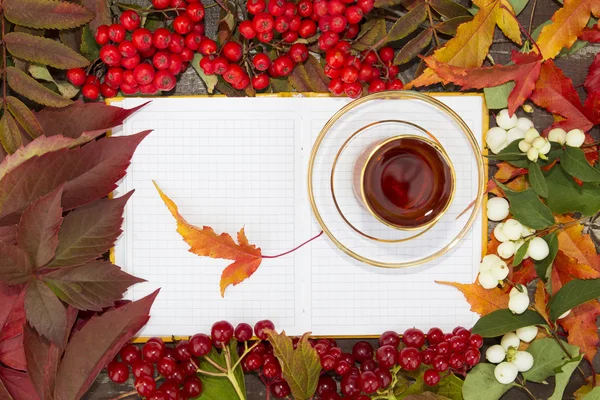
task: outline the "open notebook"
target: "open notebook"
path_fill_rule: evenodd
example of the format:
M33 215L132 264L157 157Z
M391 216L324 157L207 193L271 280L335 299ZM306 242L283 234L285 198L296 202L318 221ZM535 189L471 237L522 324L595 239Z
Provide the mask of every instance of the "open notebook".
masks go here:
M182 336L209 331L213 322L224 318L235 324L268 318L289 334L300 334L310 330L314 335L357 336L377 334L389 329L401 331L413 325L427 330L431 325L450 330L458 325L471 326L477 319L458 290L434 282L440 280L472 282L476 275L482 247L482 219L478 218L470 232L452 251L430 264L399 270L382 269L362 264L342 253L324 236L285 258L266 259L253 276L239 285L228 287L223 299L219 292L219 278L228 261L195 256L176 231L176 223L152 185L154 179L177 204L180 212L191 224L212 226L216 232L235 234L243 225L250 241L262 248L264 254L278 254L290 249L318 233L320 229L311 212L307 192L307 165L312 145L326 120L350 100L343 98L297 97L226 98L222 97L158 98L126 121L113 135L127 135L148 129L155 130L139 146L126 176L115 194L120 195L132 189L137 190L126 206L124 231L115 248L115 263L131 273L148 281L134 286L127 294L128 298L138 299L161 287L148 325L140 332L141 336ZM482 96L439 96L462 117L480 141L485 120ZM112 105L131 108L149 100L132 98L111 100ZM408 110L399 112L398 118L426 121L429 115L412 113ZM472 169L476 177L475 161L467 160L457 168ZM458 129L440 121L440 130ZM478 189L474 186L469 196L475 197Z

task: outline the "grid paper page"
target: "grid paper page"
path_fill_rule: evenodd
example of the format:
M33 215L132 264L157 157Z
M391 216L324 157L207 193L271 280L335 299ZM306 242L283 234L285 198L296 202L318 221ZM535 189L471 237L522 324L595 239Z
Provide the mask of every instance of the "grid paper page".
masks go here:
M220 274L230 262L200 257L188 252L189 247L177 232L175 222L151 184L154 179L180 208L180 212L191 224L212 226L217 233L226 232L234 235L243 225L250 241L261 247L264 254L272 255L287 251L320 231L311 211L306 190L306 168L313 141L325 122L349 100L338 98L259 98L251 99L195 98L179 99L159 98L127 120L120 134L130 134L147 129L154 129L137 150L127 175L118 190L118 194L137 189L126 207L124 232L115 249L116 264L149 282L133 286L127 296L135 300L161 286L161 291L153 307L151 320L139 335L185 335L208 331L215 320L227 319L234 324L268 318L292 335L310 331L319 335L352 335L375 334L390 328L399 329L409 324L424 327L434 324L442 326L473 325L473 316L458 290L433 283L433 279L472 282L481 252L481 224L479 220L469 235L447 256L429 265L402 270L385 270L361 264L340 251L324 236L287 257L265 260L253 276L236 287L228 287L223 300L219 293ZM481 137L481 98L457 96L441 98L466 119L477 136ZM125 99L121 105L130 108L143 103L145 99ZM464 265L449 268L449 259L459 258Z

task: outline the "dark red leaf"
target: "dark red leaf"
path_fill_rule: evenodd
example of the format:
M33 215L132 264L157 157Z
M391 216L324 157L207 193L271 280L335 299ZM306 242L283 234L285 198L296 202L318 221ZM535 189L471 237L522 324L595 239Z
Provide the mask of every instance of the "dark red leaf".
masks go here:
M8 226L4 226L0 227L0 242L2 242L8 244L16 244L17 225L6 225Z
M124 344L128 342L134 334L145 325L149 318L149 312L153 302L158 294L158 290L148 296L141 299L105 313L100 316L92 317L80 331L73 333L59 367L56 383L55 400L73 400L81 398L89 388L98 374L117 353Z
M580 40L596 43L600 43L600 30L597 26L593 28L585 28L582 32L579 37Z
M24 328L24 333L25 353L27 360L27 371L34 387L40 398L44 399L51 400L53 396L53 392L59 359L62 353L58 346L40 335L27 323Z
M26 206L38 198L47 194L65 182L62 204L64 210L69 210L89 203L106 196L117 187L116 182L125 175L125 171L135 150L139 144L151 131L145 131L129 136L104 138L90 143L80 148L70 149L65 149L35 157L20 165L4 176L0 183L0 224L5 224L15 221Z
M106 0L83 0L82 5L92 12L94 13L94 17L89 23L90 28L95 32L99 26L104 24L108 25L111 24L111 14L109 4Z
M27 373L10 369L0 366L0 379L13 400L40 400ZM2 393L2 389L0 389L0 396ZM3 397L2 400L6 400Z
M584 86L588 94L596 92L600 92L600 52L595 57L589 68L588 73L584 82Z
M62 343L66 334L66 311L65 307L48 286L38 279L32 279L28 284L25 297L25 309L27 321L41 334L53 342L58 344Z
M30 278L34 270L25 251L16 245L0 242L0 281L10 284L18 284L27 282Z
M25 292L23 286L8 286L0 283L0 314L0 362L14 369L25 370L26 364L23 346L23 326L25 323L24 298Z

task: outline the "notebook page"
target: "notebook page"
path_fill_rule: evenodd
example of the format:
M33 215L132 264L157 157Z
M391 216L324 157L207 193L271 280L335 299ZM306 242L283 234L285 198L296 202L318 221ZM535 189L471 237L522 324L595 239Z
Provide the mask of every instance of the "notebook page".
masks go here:
M312 296L311 319L311 331L317 335L359 335L378 334L389 329L401 331L414 325L424 330L436 325L448 331L458 325L473 326L477 316L471 312L461 293L453 287L437 284L435 280L471 283L476 276L482 248L482 219L478 218L468 235L448 254L430 263L405 269L386 269L369 266L341 253L330 240L315 241L311 247L311 290ZM457 198L464 197L465 205L475 198L477 191L477 169L466 139L461 140L461 133L449 118L442 118L417 104L401 109L393 102L384 102L380 105L381 117L375 109L363 120L357 120L349 132L379 118L388 119L392 110L395 118L416 122L435 134L443 143L448 153L460 155L461 163L454 162L454 167L463 173L458 175L467 181L458 187L468 188L456 193ZM482 133L482 98L469 96L438 97L457 112L462 117L481 143ZM311 135L311 144L315 140L325 123L342 105L325 99L307 99L310 117L304 132ZM442 232L429 235L435 229L403 246L420 256L431 240L441 240ZM462 209L451 209L438 224L452 223ZM312 232L317 233L322 229L313 217ZM333 207L329 212L337 212Z
M141 144L135 154L128 172L119 189L121 194L133 189L137 190L126 206L124 233L116 245L116 263L131 273L148 281L134 286L127 294L130 299L139 299L161 286L160 294L154 304L149 324L141 331L140 336L169 335L186 335L210 331L210 326L217 320L226 319L233 323L244 322L252 323L269 317L281 328L291 333L300 333L308 330L308 295L302 292L302 282L309 279L306 252L276 259L266 259L252 277L237 286L229 286L223 299L219 292L219 282L222 270L231 262L196 256L188 251L189 247L176 231L176 223L152 186L152 180L156 181L164 192L175 201L181 214L190 224L211 226L218 233L227 232L233 236L243 226L250 242L258 244L266 255L280 254L308 238L309 226L306 216L296 214L301 192L305 191L304 170L299 155L301 151L300 133L301 117L293 99L262 98L257 99L196 98L192 99L159 98L127 120L122 130L123 135L149 129L155 130ZM121 105L129 109L148 100L126 98ZM305 228L298 221L302 216Z

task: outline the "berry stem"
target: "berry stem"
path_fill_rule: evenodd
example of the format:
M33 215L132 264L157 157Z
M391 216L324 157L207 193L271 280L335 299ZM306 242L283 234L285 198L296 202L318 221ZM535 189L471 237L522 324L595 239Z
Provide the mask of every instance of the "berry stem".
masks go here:
M235 370L241 362L244 357L248 354L256 347L262 342L259 340L250 347L248 349L247 344L247 342L245 342L245 350L241 357L239 358L237 362L233 365L232 370Z
M209 376L217 377L221 377L225 376L225 373L216 373L202 370L196 363L193 359L190 359L190 362L196 367L197 373L203 374ZM212 361L209 357L205 357L206 360L210 362L214 367L215 365L210 361Z
M127 392L120 395L111 399L112 400L119 400L134 396L138 394L137 390L132 390L134 391Z
M281 257L291 253L295 251L314 240L320 237L324 232L322 230L320 233L313 237L296 247L286 252L276 255L272 256L264 255L261 257L264 259L271 259Z
M536 398L531 391L527 388L522 380L518 377L517 378L517 379L519 383L517 386L521 388L528 396L530 398L533 400L536 400Z
M222 367L208 356L206 356L205 359L208 362L214 367L220 371L224 374L228 371Z

